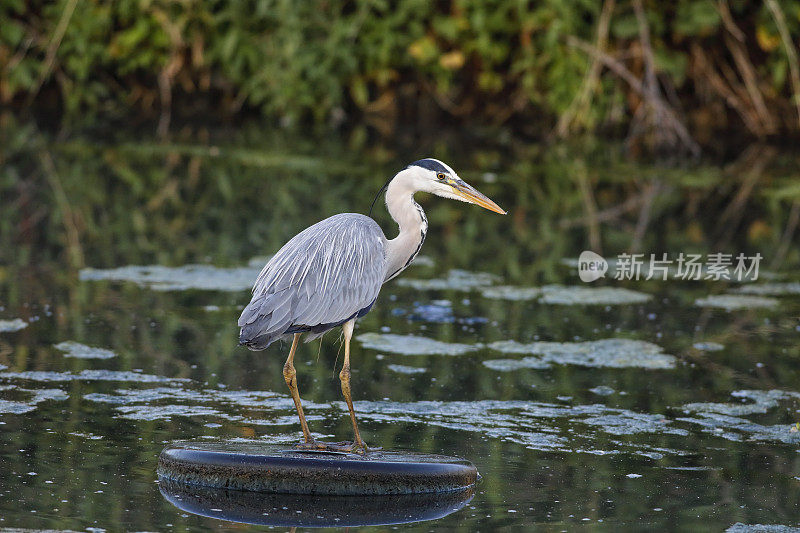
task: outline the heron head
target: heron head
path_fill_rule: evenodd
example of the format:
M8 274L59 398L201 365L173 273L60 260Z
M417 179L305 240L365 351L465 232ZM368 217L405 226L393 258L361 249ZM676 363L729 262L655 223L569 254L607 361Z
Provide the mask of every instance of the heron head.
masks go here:
M478 205L486 209L502 214L507 213L494 202L476 189L461 179L452 168L440 161L432 158L426 158L411 163L406 169L414 172L415 183L418 190L431 193L435 195Z

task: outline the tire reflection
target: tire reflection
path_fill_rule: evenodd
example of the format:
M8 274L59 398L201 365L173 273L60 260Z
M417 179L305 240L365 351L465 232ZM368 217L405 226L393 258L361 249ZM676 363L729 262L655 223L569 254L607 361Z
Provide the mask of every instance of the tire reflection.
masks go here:
M201 486L182 484L162 478L158 481L160 490L165 499L178 508L192 514L240 523L275 526L326 527L366 526L399 524L439 519L461 509L471 501L474 495L474 488L442 493L378 496L335 496L262 493L210 488Z

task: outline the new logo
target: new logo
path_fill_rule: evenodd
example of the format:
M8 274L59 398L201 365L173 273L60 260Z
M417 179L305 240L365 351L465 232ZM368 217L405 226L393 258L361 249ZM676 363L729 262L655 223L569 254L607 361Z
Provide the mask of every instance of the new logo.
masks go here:
M608 263L603 257L591 251L582 251L579 257L578 264L578 272L581 280L588 283L604 277L608 269Z

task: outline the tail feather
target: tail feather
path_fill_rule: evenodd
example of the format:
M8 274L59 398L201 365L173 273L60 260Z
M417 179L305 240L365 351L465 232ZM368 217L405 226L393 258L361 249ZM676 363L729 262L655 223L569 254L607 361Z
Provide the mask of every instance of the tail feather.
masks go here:
M272 312L265 315L258 315L250 319L250 323L244 324L240 327L239 345L243 345L252 350L263 350L282 335L281 331L270 330L268 326L271 320Z
M279 339L282 335L275 335L265 334L252 337L248 336L244 331L244 327L239 337L239 345L244 346L253 351L260 351L265 349L275 341Z

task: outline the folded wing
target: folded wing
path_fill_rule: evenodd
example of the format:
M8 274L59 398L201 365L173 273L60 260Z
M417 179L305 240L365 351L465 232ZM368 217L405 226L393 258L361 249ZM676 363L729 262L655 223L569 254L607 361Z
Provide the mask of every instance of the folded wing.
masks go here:
M254 350L261 350L280 337L294 333L309 332L312 338L369 310L377 297L384 280L386 266L385 251L385 238L379 226L370 218L360 214L345 213L328 218L308 228L294 237L271 258L261 272L254 286L252 299L239 318L240 343Z

